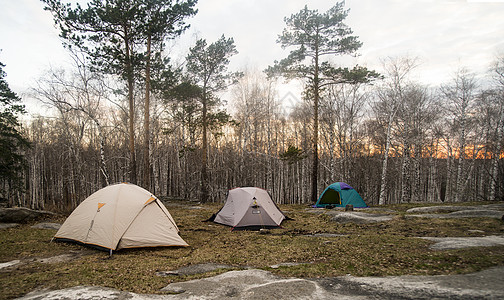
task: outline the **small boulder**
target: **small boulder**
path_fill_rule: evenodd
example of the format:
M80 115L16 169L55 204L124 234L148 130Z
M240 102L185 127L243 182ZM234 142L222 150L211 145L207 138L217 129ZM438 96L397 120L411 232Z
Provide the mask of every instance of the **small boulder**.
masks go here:
M38 220L55 216L55 213L47 211L41 211L28 209L28 208L17 207L15 208L0 208L0 223L27 223Z

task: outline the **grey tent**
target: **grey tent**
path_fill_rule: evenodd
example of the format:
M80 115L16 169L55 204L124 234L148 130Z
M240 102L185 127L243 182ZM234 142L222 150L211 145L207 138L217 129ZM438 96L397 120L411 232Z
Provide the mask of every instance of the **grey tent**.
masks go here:
M221 224L230 226L234 229L249 229L272 228L279 227L282 221L287 218L280 210L272 200L266 190L255 187L243 187L233 189L228 192L227 200L221 210L212 216L208 221L213 221Z

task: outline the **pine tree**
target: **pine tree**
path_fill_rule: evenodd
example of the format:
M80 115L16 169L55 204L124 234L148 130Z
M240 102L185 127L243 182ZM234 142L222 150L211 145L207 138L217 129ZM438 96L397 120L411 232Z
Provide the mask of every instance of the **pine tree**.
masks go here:
M353 54L360 48L362 44L347 25L343 23L348 14L348 10L343 9L344 1L337 4L324 13L320 13L316 10L309 10L306 5L300 12L285 19L286 27L277 40L283 48L294 47L286 59L275 61L274 66L270 67L265 71L271 76L280 75L288 79L299 79L306 80L305 98L313 103L313 154L312 177L312 188L311 201L315 202L317 198L319 158L318 150L319 138L319 103L324 87L332 84L366 82L380 75L363 67L357 66L351 69L333 66L322 58L340 55Z
M2 69L6 66L0 62L0 182L7 185L11 189L19 189L21 186L21 172L25 165L25 161L23 153L29 146L29 142L23 135L21 131L21 125L18 119L19 115L26 113L24 105L18 104L21 100L10 88L5 78L6 74ZM6 188L1 188L2 193L8 192ZM1 195L7 197L9 195Z

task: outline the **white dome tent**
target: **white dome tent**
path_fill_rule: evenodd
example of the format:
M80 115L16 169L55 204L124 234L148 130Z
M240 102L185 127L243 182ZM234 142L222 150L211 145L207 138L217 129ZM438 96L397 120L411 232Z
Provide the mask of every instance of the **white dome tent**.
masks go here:
M172 217L162 202L146 190L134 184L121 183L108 186L97 191L84 200L71 214L65 221L54 237L54 241L70 241L110 251L126 248L168 246L189 246L178 234L179 230Z

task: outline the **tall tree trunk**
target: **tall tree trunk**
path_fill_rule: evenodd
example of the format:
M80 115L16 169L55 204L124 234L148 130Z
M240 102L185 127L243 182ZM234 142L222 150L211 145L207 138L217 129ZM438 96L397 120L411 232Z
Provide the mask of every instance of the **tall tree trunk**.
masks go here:
M97 125L98 132L99 138L100 150L99 148L100 154L100 171L102 175L102 186L104 187L109 185L110 183L109 176L106 165L105 154L105 140L104 136L103 131L99 122L95 119L94 120Z
M412 185L413 187L411 193L411 201L414 202L421 202L421 195L426 193L422 193L421 188L421 174L422 176L421 170L420 161L422 158L422 152L421 147L419 143L415 143L413 154L412 162L413 166L413 173L414 177L412 181ZM430 184L429 180L427 183ZM429 188L429 186L426 187Z
M144 188L151 190L151 179L150 148L150 70L151 48L151 37L149 34L147 41L146 69L145 72L145 96L144 119L144 161L143 184Z
M207 119L207 96L204 88L202 99L203 104L202 113L203 132L202 143L202 155L201 159L202 163L201 174L201 200L203 203L208 202L209 198L209 182L207 166L208 162L208 153L207 128L208 124Z
M382 169L380 185L379 201L379 205L383 205L386 204L387 181L386 179L388 164L389 153L391 142L391 138L392 124L395 116L395 112L390 115L387 128L386 139L386 143L383 161L382 164Z
M131 59L130 48L129 31L127 27L128 26L124 26L124 40L125 50L126 72L128 92L129 114L129 141L130 163L130 182L136 185L137 181L137 173L136 158L135 147L134 120L134 82L133 67Z
M317 201L318 189L318 168L319 164L318 149L318 140L319 118L319 77L318 53L318 49L316 49L315 57L315 67L313 87L314 97L314 112L313 145L313 154L312 177L312 185L311 202L315 203Z
M430 156L428 160L429 164L428 170L427 189L427 202L437 202L436 194L437 186L436 174L437 170L437 158L435 158L435 152L430 154ZM420 201L420 199L416 199L414 200Z
M450 154L446 159L446 184L444 202L452 202L453 200L453 186L452 180L453 182L453 170L452 172L453 166L453 160Z
M400 203L409 203L411 199L411 177L410 164L411 160L410 155L410 146L409 142L406 137L403 143L404 150L403 151L403 159L401 171L401 196Z
M504 138L504 104L501 104L499 112L499 119L497 129L496 143L492 161L491 176L492 176L490 184L490 197L489 197L491 201L496 201L497 199L498 172L498 167L501 155L502 141Z
M457 171L457 177L455 199L456 202L459 202L463 200L462 198L464 189L464 185L465 179L464 181L463 171L465 163L466 151L465 136L466 124L465 120L465 116L462 116L460 123L460 127L461 127L460 131L459 140L459 153Z

